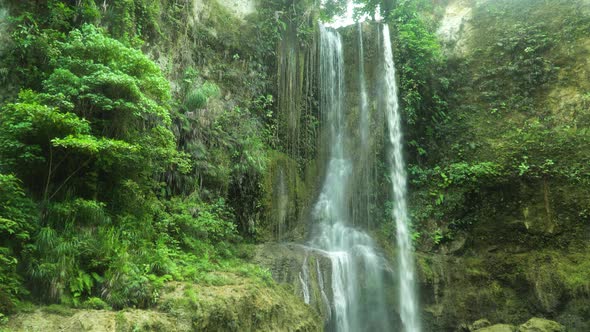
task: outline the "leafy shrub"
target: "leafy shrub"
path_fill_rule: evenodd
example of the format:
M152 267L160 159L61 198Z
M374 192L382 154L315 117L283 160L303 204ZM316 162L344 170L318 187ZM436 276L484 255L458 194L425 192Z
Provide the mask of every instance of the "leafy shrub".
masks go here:
M27 294L26 290L23 286L21 277L17 272L17 268L19 261L25 256L23 251L29 242L31 234L36 228L36 223L37 219L34 210L34 206L31 200L26 197L16 177L12 175L7 175L0 173L0 315L11 312L21 296Z
M207 104L209 98L214 98L219 96L220 92L219 88L216 84L209 82L205 82L203 85L188 92L186 96L184 105L187 110L192 110L204 108Z
M108 304L101 299L97 297L90 297L82 304L82 308L100 310L110 310L111 308Z
M167 231L175 242L180 244L183 248L196 250L198 241L205 242L216 246L222 248L224 243L232 242L238 239L236 226L233 222L233 212L223 199L219 199L211 203L202 202L194 195L184 200L178 198L174 198L169 202L170 216L167 225Z

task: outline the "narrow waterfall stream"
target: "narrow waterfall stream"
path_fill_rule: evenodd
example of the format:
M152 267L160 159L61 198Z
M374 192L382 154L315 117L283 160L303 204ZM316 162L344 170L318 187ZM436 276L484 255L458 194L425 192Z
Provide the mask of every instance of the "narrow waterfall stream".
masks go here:
M388 137L392 147L389 155L390 169L390 175L394 197L393 215L396 223L398 258L399 296L400 314L405 332L418 332L420 328L417 312L417 304L415 292L415 275L410 231L406 200L406 174L402 151L402 135L397 86L395 78L395 69L388 25L384 24L382 28L383 37L384 65L384 87L385 109L389 133Z
M363 42L362 23L357 23L358 39L358 61L360 108L359 125L360 147L360 152L358 166L360 169L360 184L358 192L360 195L356 198L359 203L357 206L354 223L356 225L365 225L368 230L372 223L370 209L371 203L371 185L370 172L373 162L370 158L370 148L371 144L370 135L370 113L366 83L364 60L365 60Z

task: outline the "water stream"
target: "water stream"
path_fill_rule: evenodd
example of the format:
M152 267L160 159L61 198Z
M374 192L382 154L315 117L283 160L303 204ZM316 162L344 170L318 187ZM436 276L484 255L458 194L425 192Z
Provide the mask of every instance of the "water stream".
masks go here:
M385 109L391 149L389 157L390 169L390 176L394 198L393 214L396 224L398 256L399 298L400 313L405 332L418 332L420 328L417 312L417 302L415 292L415 278L411 239L406 199L406 174L402 151L402 133L399 109L398 92L395 76L395 67L390 39L389 29L387 25L383 25L382 29L383 39L384 63L383 78L385 93Z

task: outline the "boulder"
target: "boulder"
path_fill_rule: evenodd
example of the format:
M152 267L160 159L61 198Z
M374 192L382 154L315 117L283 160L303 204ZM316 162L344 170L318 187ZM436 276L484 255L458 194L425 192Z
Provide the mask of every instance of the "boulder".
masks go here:
M475 332L515 332L516 328L512 325L506 324L497 324L479 329L473 330Z
M476 321L471 325L471 329L472 331L482 329L491 326L491 324L489 320L485 319L480 319Z
M554 321L541 318L531 318L530 320L523 324L518 328L518 332L565 332L566 330L564 326L559 323Z

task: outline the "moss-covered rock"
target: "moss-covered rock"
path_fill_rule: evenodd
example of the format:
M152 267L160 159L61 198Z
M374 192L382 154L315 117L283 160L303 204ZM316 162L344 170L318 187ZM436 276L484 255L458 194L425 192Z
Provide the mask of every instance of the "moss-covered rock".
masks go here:
M520 332L565 332L566 330L564 326L554 321L549 320L541 318L531 318L530 320L520 326L517 331Z
M69 310L72 312L68 316L52 311L47 311L42 308L28 313L20 313L16 316L10 317L8 324L4 326L0 326L0 330L16 332L31 332L54 331L75 332L73 331L112 332L151 331L190 331L189 327L185 326L179 326L173 316L167 314L154 311L139 310L131 309L118 312L99 310Z
M154 309L146 310L126 309L121 311L99 310L84 310L68 308L60 306L49 306L25 311L10 317L8 323L0 328L15 332L52 331L74 332L81 331L109 332L156 331L321 331L323 324L318 315L298 297L282 287L271 282L265 283L253 279L230 273L218 273L211 277L208 285L173 282L165 286Z
M322 324L317 314L297 297L281 286L274 285L270 282L266 284L260 284L239 276L230 274L225 276L224 285L203 287L198 285L179 283L169 285L167 291L162 295L158 305L158 309L175 317L180 326L189 326L194 330L221 331L317 331L321 329Z
M262 199L264 215L260 226L256 232L260 240L272 241L293 240L302 240L305 234L306 224L302 221L303 214L310 204L311 197L306 188L306 184L299 175L299 171L297 163L292 159L283 153L276 151L272 151L268 153L269 160L262 184L264 189L263 200Z
M516 328L512 325L504 324L497 324L479 329L474 330L474 332L515 332Z
M434 331L449 331L482 317L516 326L531 317L546 316L574 331L590 331L590 322L582 304L589 301L588 289L590 252L587 241L590 234L587 166L590 156L587 149L581 149L590 139L585 127L589 118L588 98L589 46L587 32L590 25L589 2L585 0L567 1L483 1L455 0L444 3L439 35L447 50L450 85L447 94L449 120L437 127L442 139L427 146L426 159L409 160L417 166L410 173L410 206L419 232L417 262L418 275L421 282L425 327ZM485 162L493 163L493 168L478 173Z
M254 259L255 262L269 269L275 281L286 286L296 296L306 301L322 318L325 323L331 318L331 305L329 301L332 297L331 272L332 267L330 258L321 251L301 245L292 243L280 244L272 244L258 245Z

